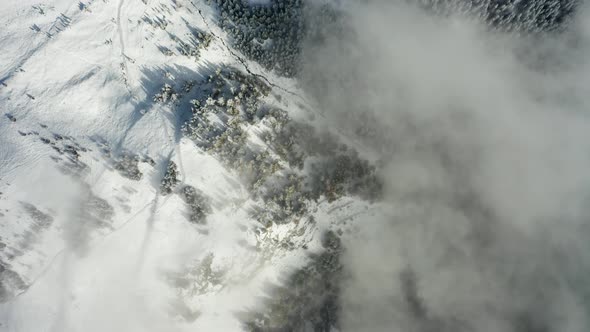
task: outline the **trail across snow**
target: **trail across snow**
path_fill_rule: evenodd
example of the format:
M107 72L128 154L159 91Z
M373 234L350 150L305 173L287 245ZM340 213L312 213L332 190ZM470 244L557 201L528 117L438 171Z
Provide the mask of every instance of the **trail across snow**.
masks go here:
M120 51L122 68L123 73L123 78L126 86L132 98L135 98L133 91L129 83L129 76L130 74L128 66L128 58L125 52L125 43L123 29L121 23L121 19L122 15L123 7L125 0L119 0L117 8L117 14L116 19L117 31L119 42Z

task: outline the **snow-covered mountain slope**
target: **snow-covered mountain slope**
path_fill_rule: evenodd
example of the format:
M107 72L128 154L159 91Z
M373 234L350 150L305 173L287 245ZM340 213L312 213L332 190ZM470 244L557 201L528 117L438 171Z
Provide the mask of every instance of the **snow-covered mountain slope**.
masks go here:
M590 119L587 115L590 36L588 5L574 0L434 0L430 1L176 0L3 0L0 4L0 300L0 331L319 331L323 332L396 331L587 332L590 328L588 218Z
M284 284L285 275L309 265L314 255L326 252L323 234L357 214L367 213L368 203L325 193L337 189L338 182L316 189L312 162L303 163L306 158L317 159L316 164L327 162L358 163L350 153L342 150L342 161L323 161L320 149L334 149L326 136L313 142L313 127L322 123L296 90L294 81L274 76L230 47L225 34L216 24L217 12L205 2L182 0L103 0L81 1L61 0L33 1L10 0L1 4L0 104L3 113L0 122L0 192L0 329L4 331L171 331L195 330L238 331L244 329L251 313L265 307L264 293ZM300 146L290 141L289 132L315 118L313 126L305 125L308 142ZM358 159L359 167L368 167Z

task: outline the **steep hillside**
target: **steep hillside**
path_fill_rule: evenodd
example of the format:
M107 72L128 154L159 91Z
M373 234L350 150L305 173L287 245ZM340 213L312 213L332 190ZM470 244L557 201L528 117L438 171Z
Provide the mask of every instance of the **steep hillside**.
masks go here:
M429 0L425 1L174 0L3 0L0 10L0 331L20 332L53 331L216 331L379 332L383 331L584 332L590 330L588 216L590 119L587 115L590 33L587 5L574 0L512 1Z
M365 213L370 203L341 196L349 193L370 199L379 193L372 166L340 142L337 134L318 133L314 127L323 125L320 113L316 115L291 80L273 75L232 47L219 22L217 6L198 1L137 0L73 2L55 0L40 3L13 1L3 6L2 56L0 101L3 112L1 123L1 193L0 321L5 331L95 331L191 330L201 328L229 331L256 326L254 317L268 312L268 302L262 295L296 281L282 280L296 270L308 271L305 278L316 279L338 261L322 263L322 234L333 234L355 214ZM317 298L318 303L305 309L311 320L326 303L316 286L302 286L303 294ZM298 320L271 321L280 328ZM278 294L271 302L290 295ZM291 315L303 315L293 307ZM357 180L348 182L351 173Z

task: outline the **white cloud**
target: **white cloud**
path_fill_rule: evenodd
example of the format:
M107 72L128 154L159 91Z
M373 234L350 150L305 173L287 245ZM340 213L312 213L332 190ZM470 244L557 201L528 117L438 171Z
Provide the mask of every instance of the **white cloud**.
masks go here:
M587 11L583 7L569 31L556 35L521 36L496 31L465 17L433 15L408 4L372 1L360 5L349 3L342 7L348 15L344 27L319 44L306 48L306 87L316 97L328 116L343 131L364 134L356 138L364 147L365 154L385 161L386 203L393 211L388 218L366 218L358 222L360 233L346 239L344 265L351 277L344 283L342 329L350 331L588 331L588 305L585 301L588 270L587 241L588 210L585 206L590 189L590 121L587 114L589 73L585 55L588 51ZM410 275L415 287L403 281L403 275Z

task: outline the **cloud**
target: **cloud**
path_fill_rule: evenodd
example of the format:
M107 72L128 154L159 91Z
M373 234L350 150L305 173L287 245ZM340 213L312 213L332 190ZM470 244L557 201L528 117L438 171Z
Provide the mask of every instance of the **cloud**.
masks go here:
M587 115L589 66L585 58L590 40L587 9L581 6L565 31L530 34L513 29L510 34L466 15L441 15L401 2L369 1L339 3L343 19L333 21L305 47L301 85L315 98L333 127L361 144L365 157L380 161L386 190L383 215L357 220L358 231L343 239L346 278L341 299L341 330L346 331L589 331L586 277L589 273L587 200L590 187L590 122Z

